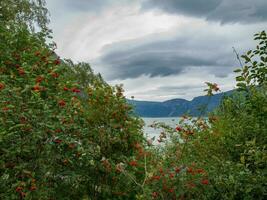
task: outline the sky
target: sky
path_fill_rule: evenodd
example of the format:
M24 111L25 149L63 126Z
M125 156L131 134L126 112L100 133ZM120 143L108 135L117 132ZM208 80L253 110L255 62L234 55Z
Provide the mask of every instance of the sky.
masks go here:
M57 52L60 57L71 59L75 62L89 62L95 73L100 73L110 85L123 84L126 98L133 96L136 100L163 101L176 98L183 98L189 100L197 96L206 95L203 91L206 87L205 82L217 83L222 92L235 89L235 75L232 71L240 66L233 50L233 46L240 55L250 49L254 48L256 44L252 36L257 32L267 29L267 0L47 0L47 7L50 12L50 27L53 31L53 37L58 47Z

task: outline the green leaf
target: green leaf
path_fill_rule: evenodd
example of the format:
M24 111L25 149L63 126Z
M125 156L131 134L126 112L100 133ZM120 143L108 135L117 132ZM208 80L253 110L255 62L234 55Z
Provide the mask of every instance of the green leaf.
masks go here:
M240 158L241 163L244 164L245 164L245 158L246 157L242 156Z
M237 83L237 86L241 88L246 88L246 84L244 83Z
M244 58L246 63L250 61L251 60L247 55L243 55L240 57Z
M241 72L243 70L239 69L234 70L235 73Z
M9 128L9 132L10 131L14 129L22 127L26 125L27 124L18 124L14 126Z
M241 76L237 76L239 77L236 77L236 81L245 81L245 78Z

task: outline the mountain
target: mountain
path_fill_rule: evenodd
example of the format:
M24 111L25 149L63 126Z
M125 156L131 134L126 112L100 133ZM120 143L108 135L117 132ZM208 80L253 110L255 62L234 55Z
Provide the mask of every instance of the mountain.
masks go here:
M212 96L202 96L196 97L192 100L190 101L183 99L173 99L162 102L144 101L132 100L128 100L129 104L133 105L135 114L136 114L141 117L172 117L181 116L185 114L188 114L192 116L196 116L205 115L206 113L211 111L218 107L221 101L224 96L228 96L234 92L232 91L216 94Z

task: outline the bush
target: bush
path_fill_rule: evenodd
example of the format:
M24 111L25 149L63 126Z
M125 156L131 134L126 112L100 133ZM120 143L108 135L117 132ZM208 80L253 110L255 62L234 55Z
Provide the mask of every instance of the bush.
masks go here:
M143 186L143 190L148 192L140 195L140 199L254 199L265 199L267 196L267 180L266 176L267 162L267 152L266 148L267 132L267 125L266 121L267 117L266 79L267 45L265 31L255 35L255 40L260 40L256 50L250 51L242 57L247 65L236 71L237 73L241 73L237 78L237 84L238 90L231 96L225 98L217 111L210 114L209 119L201 118L183 117L177 125L176 130L164 124L160 123L154 125L163 130L158 140L164 143L164 145L151 150L154 153L153 162L148 162L147 168L151 171L143 171L143 174L148 176L147 183ZM215 91L219 90L217 84L207 83L210 88L206 90L210 96Z
M80 199L87 196L93 199L103 198L107 199L113 196L113 192L118 184L113 181L116 165L134 153L134 144L143 140L143 136L141 131L142 125L140 120L132 116L131 107L127 104L121 87L112 87L106 84L100 77L93 74L89 65L82 63L75 65L69 61L62 61L53 51L53 45L45 45L46 34L32 33L25 24L16 24L12 25L0 24L0 63L1 67L0 72L1 79L0 84L0 119L1 123L0 132L0 199ZM110 166L104 165L108 162Z

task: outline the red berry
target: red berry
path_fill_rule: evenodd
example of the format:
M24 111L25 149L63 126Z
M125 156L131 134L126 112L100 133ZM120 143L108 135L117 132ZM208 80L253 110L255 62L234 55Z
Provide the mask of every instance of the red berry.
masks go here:
M66 159L63 160L64 165L67 165L69 161Z
M19 64L15 64L15 66L17 69L21 67L20 66Z
M44 78L42 76L38 76L36 79L36 83L41 83Z
M73 87L72 92L79 93L81 91L79 89L75 88L74 89Z
M138 143L137 143L133 146L137 149L140 149L141 147L142 146Z
M45 56L43 56L41 57L42 61L47 62L47 57Z
M187 173L189 173L193 174L193 170L190 166L188 169L187 167Z
M32 185L30 189L32 191L34 191L38 188L34 185Z
M55 66L56 65L59 65L60 64L60 60L58 59L54 61Z
M195 188L197 186L193 183L188 183L187 186L189 188Z
M18 71L20 75L24 75L25 73L24 69L20 67L19 66Z
M153 192L152 195L153 198L157 198L158 197L158 193L157 192Z
M23 190L24 189L20 186L19 185L16 189L16 192L19 192Z
M61 100L58 102L59 106L64 107L66 104L67 103L63 100Z
M176 131L182 131L182 128L177 126L176 129Z
M39 85L35 85L32 89L37 92L39 92L41 89Z
M72 143L67 146L71 149L72 149L76 146L74 145L76 144Z
M205 179L201 180L201 183L204 185L208 185L209 184L209 180Z
M60 144L62 141L63 140L57 139L53 141L56 142L54 143Z
M134 161L130 161L129 164L131 166L137 166L137 161L133 160Z
M50 74L55 78L58 78L59 76L59 74L54 72Z
M121 163L120 163L116 165L116 172L122 173L121 172L123 171L123 167Z
M2 83L0 83L0 90L3 90L5 87L6 86Z
M179 173L180 172L180 168L176 167L175 170L176 173Z
M56 129L55 132L58 133L62 132L62 130L60 129Z
M206 173L205 172L205 170L201 169L197 169L196 172L200 174Z
M156 175L151 178L153 180L160 180L161 177Z
M11 110L7 107L3 107L2 110L4 111L6 111Z
M173 193L174 191L173 187L172 189L171 187L169 190L169 193Z
M194 134L193 130L187 130L186 133L188 135L193 135Z
M20 123L23 124L25 124L27 122L27 118L23 117L20 118Z

